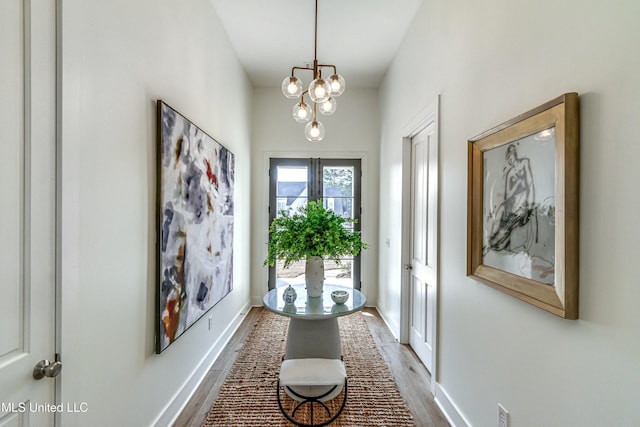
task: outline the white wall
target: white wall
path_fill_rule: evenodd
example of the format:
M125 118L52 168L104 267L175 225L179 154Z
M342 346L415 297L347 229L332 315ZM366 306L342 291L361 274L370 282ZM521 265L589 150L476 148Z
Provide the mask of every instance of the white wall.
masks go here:
M424 1L380 90L381 117L380 266L379 306L384 315L399 323L400 237L401 128L427 102L441 94L440 127L440 271L439 364L437 380L472 426L496 426L498 401L510 411L511 426L640 426L640 406L635 403L640 378L640 319L637 308L640 292L636 262L640 255L636 220L640 205L640 169L637 164L640 153L637 125L640 114L640 51L637 46L640 35L640 3L634 0L605 3L593 0L577 3L569 0L511 1L432 0ZM467 139L561 94L578 91L581 105L580 252L580 320L563 320L466 277ZM386 238L391 238L391 249L382 245Z
M62 414L63 426L133 426L166 425L222 344L240 311L249 304L249 271L246 261L250 256L250 127L252 90L208 0L182 2L153 0L90 2L79 0L61 0L62 48L62 181L62 262L62 354L64 365L62 380L62 401L88 404L86 414ZM156 279L156 125L155 100L163 99L236 154L234 262L234 290L160 355L154 355ZM207 331L207 316L212 316L213 328Z
M337 111L332 115L318 118L325 126L325 137L320 143L310 143L304 136L304 125L294 121L291 112L295 102L284 97L280 89L255 88L253 103L252 144L252 239L251 292L253 305L261 305L262 297L268 288L268 268L262 265L266 255L266 245L268 238L268 169L270 157L295 157L361 158L363 174L362 181L362 236L364 241L370 244L369 248L362 252L362 291L367 295L368 303L374 305L377 297L378 203L379 149L378 90L350 88L347 79L347 89L337 100Z

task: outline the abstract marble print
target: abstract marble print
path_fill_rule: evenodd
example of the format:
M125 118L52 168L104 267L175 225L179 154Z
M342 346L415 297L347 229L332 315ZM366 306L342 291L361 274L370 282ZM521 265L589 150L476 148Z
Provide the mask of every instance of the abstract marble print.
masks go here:
M159 238L158 245L159 261L158 326L157 353L161 352L212 307L233 289L233 246L234 206L233 201L234 179L234 155L192 123L162 101L158 101L159 165Z

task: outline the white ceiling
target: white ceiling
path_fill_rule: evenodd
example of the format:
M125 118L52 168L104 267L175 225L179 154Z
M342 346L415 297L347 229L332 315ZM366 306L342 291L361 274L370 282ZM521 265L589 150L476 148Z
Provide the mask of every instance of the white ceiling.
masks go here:
M326 64L334 64L346 81L348 87L377 88L422 0L318 0L318 62ZM254 87L278 87L294 66L304 66L313 61L314 47L314 0L210 0L236 52ZM311 71L298 74L306 84L311 80Z

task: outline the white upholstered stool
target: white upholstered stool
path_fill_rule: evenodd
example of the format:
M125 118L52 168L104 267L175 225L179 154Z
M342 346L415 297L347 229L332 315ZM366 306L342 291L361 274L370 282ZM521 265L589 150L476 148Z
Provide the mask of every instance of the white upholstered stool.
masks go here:
M284 416L291 422L300 427L325 426L334 421L342 412L346 403L347 395L347 378L346 371L343 361L338 359L304 358L306 359L287 359L282 361L277 388L277 396L280 409ZM284 409L281 399L280 387L283 386L287 394L299 402L290 414ZM296 411L305 404L310 404L310 424L298 422L295 418ZM339 395L344 387L343 399L340 407L333 416L325 403ZM328 418L317 424L314 423L314 402L325 408Z

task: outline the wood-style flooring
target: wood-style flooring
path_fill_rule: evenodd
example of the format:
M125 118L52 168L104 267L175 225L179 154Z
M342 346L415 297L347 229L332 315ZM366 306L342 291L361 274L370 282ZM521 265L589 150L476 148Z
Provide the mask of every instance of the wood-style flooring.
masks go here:
M380 352L389 366L393 376L404 399L418 427L446 427L450 425L436 404L430 392L430 377L429 373L409 346L398 343L391 333L375 308L366 308L364 311L365 319ZM243 322L221 354L212 366L204 379L175 422L173 427L200 427L215 400L222 385L250 331L264 309L260 307L254 307L249 312Z

